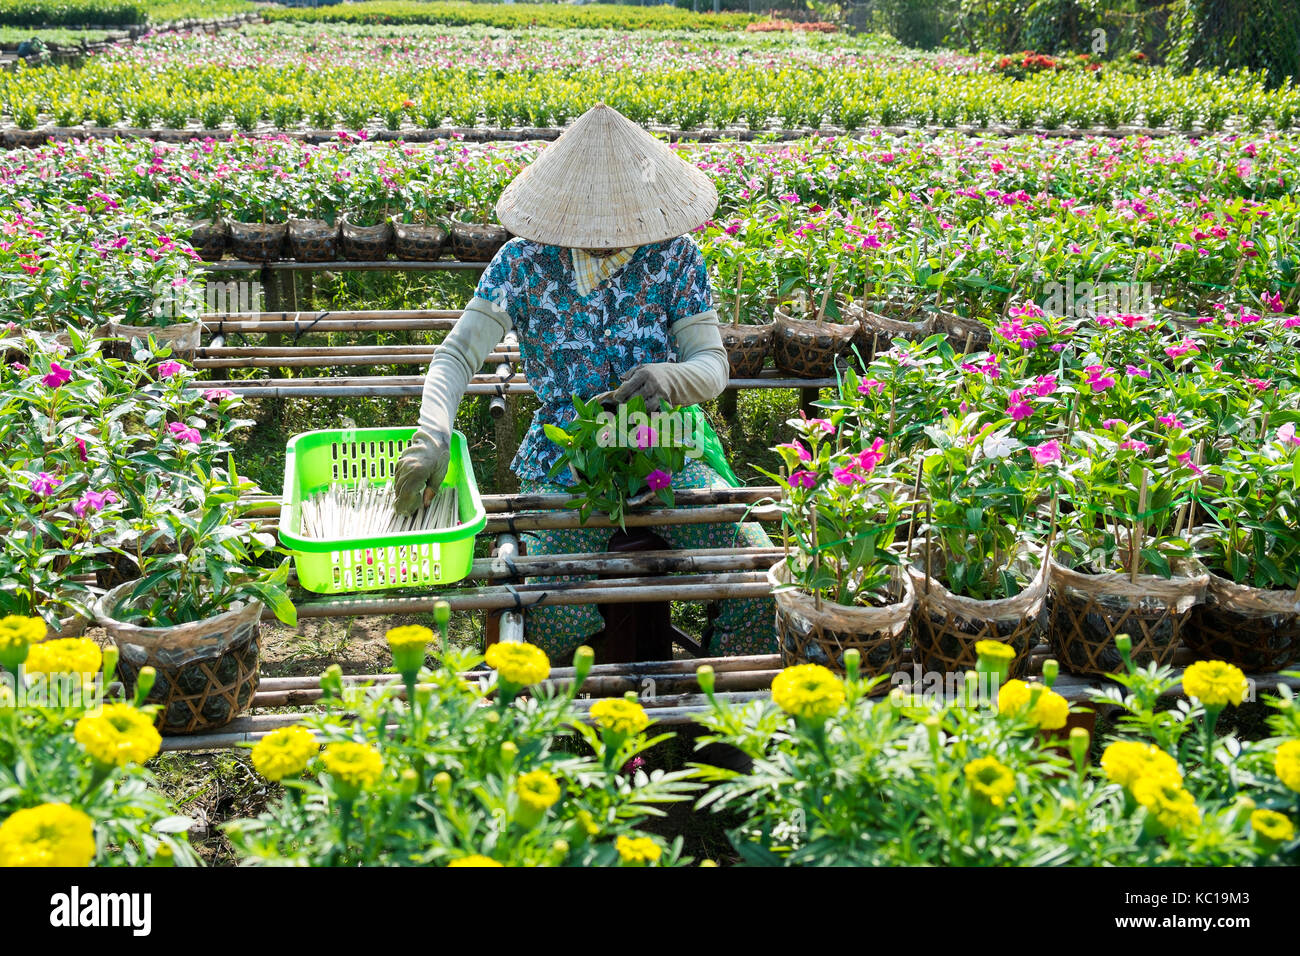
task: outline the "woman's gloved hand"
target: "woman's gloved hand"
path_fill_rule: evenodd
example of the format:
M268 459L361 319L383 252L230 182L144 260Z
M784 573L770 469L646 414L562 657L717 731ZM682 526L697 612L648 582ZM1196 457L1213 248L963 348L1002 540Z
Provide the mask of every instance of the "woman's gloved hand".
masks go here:
M394 475L395 508L399 514L410 514L424 506L437 491L446 475L450 459L450 435L429 433L417 431L397 462Z
M645 401L647 409L657 411L662 400L673 406L691 405L716 398L726 387L729 376L729 366L725 349L722 343L716 311L710 311L678 320L671 332L678 358L677 362L642 365L632 368L623 376L622 383L613 396L614 402L623 403L640 395Z
M445 478L449 464L452 427L459 402L473 374L483 363L494 346L510 328L511 322L506 311L477 296L472 299L430 363L423 390L419 422L416 432L398 460L394 474L395 507L399 514L410 514L425 504L426 491L435 493Z

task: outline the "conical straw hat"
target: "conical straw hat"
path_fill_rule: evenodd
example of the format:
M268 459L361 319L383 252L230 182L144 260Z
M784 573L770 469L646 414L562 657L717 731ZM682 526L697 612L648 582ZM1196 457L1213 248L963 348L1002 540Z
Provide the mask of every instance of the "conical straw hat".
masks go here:
M587 249L621 248L656 242L682 235L710 218L718 203L716 188L704 172L680 159L666 145L602 102L582 115L507 186L496 206L498 220L512 233L544 244Z

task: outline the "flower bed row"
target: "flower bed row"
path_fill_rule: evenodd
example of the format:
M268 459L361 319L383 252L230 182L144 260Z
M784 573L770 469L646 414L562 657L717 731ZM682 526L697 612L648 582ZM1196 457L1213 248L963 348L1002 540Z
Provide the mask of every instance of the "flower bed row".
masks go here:
M1246 701L1251 685L1231 664L1195 664L1181 678L1189 706L1157 713L1156 702L1178 684L1167 669L1137 670L1129 661L1121 690L1095 693L1094 701L1121 708L1120 730L1094 747L1091 731L1070 724L1088 715L1053 691L1054 668L1047 666L1044 683L1006 680L1005 661L989 646L960 690L946 698L898 692L874 701L856 651L846 653L844 679L815 664L786 668L773 681L771 698L738 706L716 691L712 667L699 667L696 678L710 705L698 719L713 741L732 747L734 769L712 766L705 752L690 770L648 770L655 748L673 735L652 733L651 718L633 697L576 700L594 661L590 648L579 648L571 671L555 682L547 656L529 644L494 645L485 656L448 649L446 605L436 615L442 634L434 666L424 666L436 636L425 627L405 626L387 632L397 680L371 687L345 682L337 665L321 675L320 713L266 735L251 748L251 763L262 779L281 788L263 813L224 824L238 859L247 863L312 865L585 866L666 866L690 864L679 837L671 843L642 829L666 805L691 799L702 812L725 811L738 823L728 835L737 861L750 865L1293 865L1300 850L1295 821L1300 784L1300 711L1287 687L1267 696L1269 737L1246 743L1214 732L1219 714ZM0 866L171 865L198 862L183 833L191 821L172 814L145 766L162 744L142 692L154 675L141 673L133 697L107 702L48 690L102 674L104 687L118 674L119 653L80 639L39 643L40 621L0 618L0 664L16 675L24 698L44 693L44 703L5 708L0 733ZM556 737L581 735L589 753L557 748ZM484 660L492 670L468 672Z
M1204 318L1243 307L1256 315L1295 312L1297 272L1292 240L1298 219L1293 202L1300 140L1272 133L1249 139L1235 137L1053 141L1029 137L987 142L956 136L871 136L862 141L813 139L785 145L715 144L681 149L717 182L719 211L696 235L714 269L719 312L742 325L770 321L777 306L795 318L818 316L851 336L864 299L871 314L969 326L978 346L1011 305L1032 300L1053 315L1075 318L1122 311ZM367 143L345 135L328 144L238 137L176 145L141 141L62 143L2 155L0 197L10 209L0 256L0 319L52 331L105 323L166 325L180 314L166 308L183 278L195 279L189 237L193 221L226 219L251 226L323 219L327 241L338 222L450 228L457 221L489 224L499 191L539 148L535 144ZM922 326L881 326L886 342L898 332L926 333Z
M0 90L14 125L30 129L46 121L63 128L91 122L107 128L116 125L217 128L227 121L249 131L266 122L278 129L460 126L562 126L601 99L641 124L655 122L686 130L706 125L723 130L741 121L751 129L766 129L775 118L782 129L833 127L850 131L874 125L1002 125L1048 128L1140 125L1195 130L1291 128L1300 114L1300 88L1269 89L1258 75L1176 74L1115 63L1100 71L1042 72L1018 79L973 66L968 58L942 59L906 55L875 57L869 48L829 53L824 42L810 50L765 39L756 54L729 45L710 52L658 38L605 49L599 42L584 56L587 38L569 44L510 46L488 56L499 68L482 68L483 51L470 42L376 50L373 64L314 63L316 38L275 34L269 50L246 38L246 56L195 49L191 63L175 44L154 43L96 58L74 71L54 67L26 70L0 78ZM354 37L354 58L364 60L376 41ZM641 65L623 68L630 57Z

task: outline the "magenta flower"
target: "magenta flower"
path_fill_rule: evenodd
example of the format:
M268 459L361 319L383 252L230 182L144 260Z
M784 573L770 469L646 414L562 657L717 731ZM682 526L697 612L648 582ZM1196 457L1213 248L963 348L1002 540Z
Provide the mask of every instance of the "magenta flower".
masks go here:
M1102 421L1102 427L1107 430L1112 430L1118 427L1127 427L1127 422L1121 419L1115 418L1110 418Z
M1195 341L1191 339L1185 339L1179 345L1165 348L1165 353L1171 358L1179 358L1187 354L1199 353L1199 347Z
M1054 439L1036 446L1031 446L1029 450L1036 464L1042 466L1061 461L1062 453L1060 443Z
M1011 400L1005 412L1016 421L1021 421L1032 416L1033 412L1032 406L1024 400L1024 395L1022 390L1015 390L1010 393L1009 399Z
M876 438L869 449L863 451L856 458L857 466L865 472L870 473L884 459L884 439Z
M183 367L180 363L172 360L168 360L161 363L158 367L158 373L160 378L168 378L180 372Z
M202 391L202 396L206 401L214 403L227 398L231 398L235 396L234 392L228 389L222 388L209 388Z
M1300 437L1297 437L1297 429L1295 423L1286 423L1279 427L1276 434L1277 440L1285 444L1287 443L1300 446Z
M860 394L882 394L886 384L882 380L868 379L859 383L857 387Z
M1262 391L1268 390L1272 385L1266 380L1255 378L1249 378L1244 380L1249 384L1254 386L1257 390Z
M650 472L645 479L648 487L654 491L662 490L671 486L672 478L670 473L661 469L657 469Z
M62 483L62 479L44 472L42 472L30 482L30 487L33 492L42 496L47 496L53 493L56 487Z
M21 374L28 372L28 367L22 363L18 362L14 362L9 365L16 372Z
M1150 446L1146 443L1142 441L1134 439L1130 439L1122 443L1119 447L1125 450L1132 450L1144 453L1150 450Z
M88 459L86 443L84 439L76 438L75 442L78 448L79 457L82 462L86 462Z
M816 483L817 477L815 473L807 470L799 470L790 474L789 479L790 488L799 487L810 489L814 487Z
M1190 469L1195 475L1199 477L1205 474L1204 470L1199 467L1192 461L1190 452L1184 452L1175 456L1177 460L1182 464Z
M70 380L71 376L70 370L64 368L56 362L51 362L49 373L42 377L42 383L46 386L52 389L56 389Z
M198 444L201 439L201 435L199 431L180 422L173 422L168 424L168 430L178 441Z
M1174 415L1157 416L1157 420L1171 429L1181 429L1185 427L1183 423Z
M1136 377L1144 379L1149 379L1151 376L1151 372L1137 367L1133 365L1128 365L1126 368L1126 374L1130 377Z
M636 428L634 434L635 443L638 449L645 450L656 444L658 440L658 435L655 429L646 425L641 425Z
M112 490L100 492L91 491L86 493L71 506L78 517L84 518L87 514L102 510L106 504L114 503L120 500Z
M1039 397L1047 397L1054 393L1058 385L1057 379L1055 375L1044 375L1037 378L1034 385L1030 390Z
M808 449L803 446L799 441L781 444L776 447L780 448L789 449L794 451L797 455L800 461L807 462L811 461L812 457Z
M1115 386L1116 381L1113 375L1115 369L1108 367L1104 369L1101 365L1091 365L1086 367L1087 381L1094 393L1099 393Z
M860 480L864 480L865 476L861 476L853 467L838 467L833 470L832 476L836 482L843 486L851 486Z

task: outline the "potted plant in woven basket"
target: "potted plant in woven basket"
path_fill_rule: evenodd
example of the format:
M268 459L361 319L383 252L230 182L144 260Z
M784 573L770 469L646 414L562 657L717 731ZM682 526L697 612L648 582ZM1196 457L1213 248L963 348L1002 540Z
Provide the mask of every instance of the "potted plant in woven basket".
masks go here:
M227 219L230 249L236 258L253 262L279 259L284 252L290 211L295 206L290 197L293 186L274 177L250 178L246 181L232 183Z
M858 448L852 432L822 418L792 421L799 438L777 448L786 463L781 475L768 475L784 489L782 531L787 556L768 572L775 599L778 640L785 665L817 663L843 673L845 651L859 651L864 677L892 674L900 668L911 635L915 593L896 544L900 526L905 523L912 503L908 489L894 481L882 465L884 441L876 438Z
M1276 672L1300 662L1300 501L1297 497L1296 475L1300 470L1300 443L1295 422L1285 422L1261 442L1234 447L1219 463L1206 468L1210 475L1222 478L1222 488L1206 489L1198 502L1208 519L1192 533L1198 555L1210 573L1205 603L1195 608L1184 641L1199 659L1225 660L1253 672Z
M285 624L296 624L296 612L287 595L288 557L271 568L259 563L274 552L274 540L239 518L239 496L244 487L237 479L230 483L218 478L207 484L204 507L193 515L169 510L146 514L137 524L141 546L139 557L141 577L112 588L96 604L95 619L119 648L121 676L130 689L141 667L152 666L158 675L147 701L159 705L159 730L165 733L187 734L224 726L249 706L258 684L260 618L266 606ZM168 544L165 553L153 553L150 547L160 538Z
M205 310L205 287L197 272L183 266L171 268L170 275L162 275L152 284L153 294L151 301L142 301L139 308L110 317L102 331L108 341L107 350L114 356L129 360L141 346L148 346L150 352L163 351L175 359L191 359L201 344L202 316Z
M390 215L398 201L396 188L378 168L353 176L353 187L342 200L346 210L340 221L340 235L341 253L344 259L355 261L377 261L386 259L392 249L394 234Z
M1032 451L1044 467L1057 468L1065 455L1078 460L1064 462L1065 487L1059 544L1052 559L1048 601L1049 636L1055 656L1073 673L1095 675L1118 673L1124 664L1114 642L1117 635L1130 634L1134 661L1167 665L1182 645L1184 631L1193 608L1204 600L1208 579L1186 537L1187 504L1198 479L1191 458L1191 440L1180 432L1160 434L1150 427L1117 425L1111 434L1077 433L1076 448L1049 440Z
M453 212L449 223L451 250L456 260L489 262L511 235L507 229L495 221L495 207L506 177L511 175L512 165L484 159L489 165L455 164L446 182L446 199Z
M911 573L917 593L916 629L913 644L916 660L926 672L964 672L977 666L976 644L992 639L1011 648L1007 677L1022 678L1028 672L1029 654L1043 637L1043 611L1047 594L1048 566L1045 543L1050 537L1050 516L1045 519L1039 506L1050 478L1034 465L1025 444L1012 436L1008 422L981 423L981 413L976 412L925 428L932 447L921 455L916 477L925 517L913 539Z
M439 220L441 202L434 194L435 184L429 180L411 181L406 182L403 198L401 219L393 221L394 237L394 250L398 259L408 261L433 261L442 257L448 238L448 231Z
M721 326L722 339L728 355L729 375L731 379L751 379L759 376L771 351L774 327L766 310L744 305L745 294L744 280L745 264L742 260L737 266L736 279L736 292L732 309L732 320L730 324Z
M780 285L777 297L784 297L794 292L794 298L774 310L773 355L778 368L792 375L804 378L820 378L833 376L842 364L841 357L849 352L858 326L855 318L841 314L838 301L833 298L835 268L831 268L819 297L819 304L814 309L810 304L807 279L802 273L789 276Z

